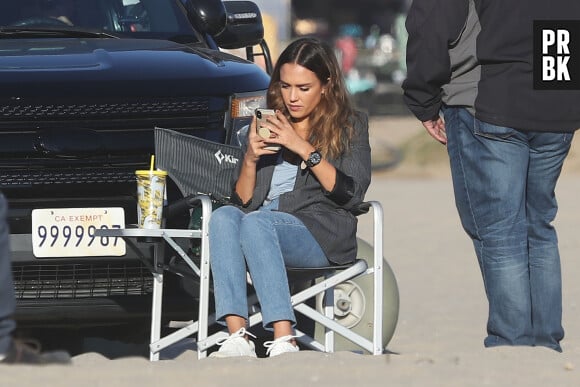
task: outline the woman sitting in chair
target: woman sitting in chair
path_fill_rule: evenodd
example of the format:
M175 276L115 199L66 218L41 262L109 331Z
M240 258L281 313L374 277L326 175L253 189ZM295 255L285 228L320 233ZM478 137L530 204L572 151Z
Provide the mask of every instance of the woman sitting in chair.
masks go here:
M255 117L248 131L245 154L239 165L230 205L218 208L212 215L209 227L210 260L213 278L217 320L226 323L230 336L218 343L221 347L209 357L256 356L254 345L246 329L248 316L246 270L249 271L261 307L264 329L273 330L274 340L264 343L269 356L298 351L293 328L296 322L291 302L286 267L322 267L353 262L357 252L357 219L353 213L363 200L371 179L371 161L367 116L353 109L333 49L316 39L304 38L292 42L280 55L272 75L266 103L277 113L261 125L271 131L271 137L264 139L258 133ZM274 145L281 145L281 150L271 150Z

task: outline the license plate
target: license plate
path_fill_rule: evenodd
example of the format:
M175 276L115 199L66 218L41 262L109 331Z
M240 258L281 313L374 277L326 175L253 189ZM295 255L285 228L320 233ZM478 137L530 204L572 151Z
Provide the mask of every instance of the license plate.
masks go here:
M117 229L124 228L124 208L60 208L58 209L36 209L32 211L32 232L33 254L37 257L74 257L97 256L121 256L126 254L126 246L124 240L119 237L101 237L93 235L96 229Z

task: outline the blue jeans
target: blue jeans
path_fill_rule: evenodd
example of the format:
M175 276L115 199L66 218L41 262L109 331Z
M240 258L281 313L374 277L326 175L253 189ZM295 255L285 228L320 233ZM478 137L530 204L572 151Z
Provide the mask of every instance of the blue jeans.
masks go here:
M560 341L565 335L561 324L562 309L561 272L557 236L552 224L557 212L555 187L571 143L573 133L550 133L521 131L493 125L480 121L463 108L445 108L444 112L450 160L456 204L463 227L473 242L483 278L489 309L485 346L514 345L545 346L561 352Z
M10 235L6 218L7 214L7 204L4 196L0 192L0 354L4 354L8 349L11 342L11 335L16 325L12 316L15 310L15 302L14 291L11 267L11 261L9 241L9 235Z
M271 330L271 324L276 321L287 320L296 323L290 299L290 292L285 266L304 267L322 267L330 264L320 246L302 222L291 214L264 209L246 214L235 206L223 206L213 212L209 226L209 240L211 271L212 271L217 320L223 322L226 315L236 315L248 319L246 267L249 271L261 308L264 328Z

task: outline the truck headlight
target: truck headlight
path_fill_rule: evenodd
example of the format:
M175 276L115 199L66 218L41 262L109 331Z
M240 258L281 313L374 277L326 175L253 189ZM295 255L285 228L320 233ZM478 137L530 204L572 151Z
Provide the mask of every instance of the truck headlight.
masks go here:
M230 124L231 131L228 136L228 143L236 145L240 145L238 139L238 132L245 126L250 124L253 115L256 108L266 108L266 90L265 90L253 93L249 93L235 94L232 98L231 103L230 118L231 126Z
M257 95L240 94L234 95L231 105L231 114L233 119L247 117L251 117L253 115L256 108L266 108L266 92L264 91Z

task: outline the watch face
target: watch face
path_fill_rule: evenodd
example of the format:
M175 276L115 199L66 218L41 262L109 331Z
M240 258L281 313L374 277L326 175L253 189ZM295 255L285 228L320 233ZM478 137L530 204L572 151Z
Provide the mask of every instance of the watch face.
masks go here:
M315 151L311 153L308 159L308 163L307 163L309 167L312 167L320 163L321 159L322 159L321 154L317 151Z

